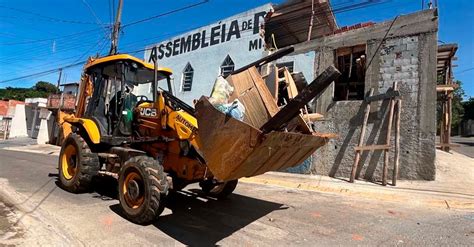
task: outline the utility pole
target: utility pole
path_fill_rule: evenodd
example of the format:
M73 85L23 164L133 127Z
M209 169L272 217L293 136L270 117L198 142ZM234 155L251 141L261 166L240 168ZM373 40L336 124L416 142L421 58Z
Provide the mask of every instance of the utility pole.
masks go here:
M62 74L62 68L60 68L59 71L59 75L57 83L57 89L59 93L60 91L60 85Z
M119 0L118 8L117 13L114 24L113 29L111 40L111 47L109 53L109 55L112 55L117 54L118 43L119 39L119 35L121 20L122 10L123 4L123 0Z

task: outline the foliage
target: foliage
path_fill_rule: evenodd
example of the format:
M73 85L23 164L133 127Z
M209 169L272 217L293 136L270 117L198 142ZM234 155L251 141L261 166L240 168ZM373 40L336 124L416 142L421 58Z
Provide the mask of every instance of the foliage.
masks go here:
M27 98L47 98L51 93L55 93L59 90L55 85L48 82L40 81L30 88L23 88L7 87L4 89L0 89L0 99L8 99L24 101L26 97Z
M52 93L56 93L58 92L58 88L54 85L48 82L42 81L38 81L33 88L35 90L43 92Z
M462 82L458 80L457 80L452 83L457 84L460 86L458 88L454 90L453 94L452 103L452 118L451 125L452 133L457 133L458 128L460 124L464 117L465 107L464 107L462 102L465 95L465 93L462 87ZM442 111L441 103L440 101L437 105L437 121L438 129L441 125Z
M459 85L459 87L458 88L454 90L453 94L452 105L452 128L453 130L457 130L459 125L463 119L464 112L464 108L462 104L463 99L465 95L465 93L462 87L462 82L458 80L457 80L453 82Z
M474 120L474 98L472 97L470 97L468 101L462 102L462 105L464 109L464 115L463 119L466 120L470 120L468 119Z

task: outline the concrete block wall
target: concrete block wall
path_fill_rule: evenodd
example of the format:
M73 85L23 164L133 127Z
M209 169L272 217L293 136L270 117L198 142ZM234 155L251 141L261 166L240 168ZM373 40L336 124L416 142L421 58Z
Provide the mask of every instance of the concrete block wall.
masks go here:
M414 179L435 180L435 123L435 97L428 98L421 95L431 95L436 83L431 74L435 74L435 70L428 65L437 63L426 53L434 53L436 45L435 41L436 33L430 33L401 37L395 37L385 41L376 55L372 70L375 74L375 80L366 80L366 93L373 87L376 95L391 90L394 82L398 83L402 101L401 128L400 179ZM354 148L358 143L362 124L365 105L364 101L338 101L328 106L324 121L315 123L316 131L337 133L340 137L330 140L327 145L316 152L313 156L312 173L341 177L349 177L355 154ZM389 106L388 101L373 103L365 138L364 145L376 145L385 144ZM383 151L363 152L361 159L361 166L358 171L359 177L376 182L381 179L383 159ZM371 50L378 45L378 41L367 41L367 50ZM391 174L393 159L393 151L389 157L389 177ZM422 125L423 119L433 124ZM393 133L391 143L395 143Z
M402 100L401 127L400 179L435 180L436 92L436 69L438 18L437 10L426 10L398 17L396 21L390 20L367 27L332 35L295 45L295 53L304 53L311 50L316 52L314 64L315 75L319 74L331 65L335 65L335 49L366 44L366 56L371 63L366 72L365 83L365 94L374 88L374 94L384 93L391 88L394 81L398 82ZM314 101L313 109L325 116L325 120L315 123L314 128L319 132L337 133L338 137L331 140L313 155L311 173L349 178L354 159L355 149L359 140L365 103L361 100L357 101L334 101L334 87L330 86ZM369 145L385 144L387 124L388 101L372 103L364 144ZM363 152L361 159L361 167L358 171L359 177L372 181L382 179L383 151ZM393 163L393 154L390 154L389 176L390 177ZM395 139L392 134L392 144Z

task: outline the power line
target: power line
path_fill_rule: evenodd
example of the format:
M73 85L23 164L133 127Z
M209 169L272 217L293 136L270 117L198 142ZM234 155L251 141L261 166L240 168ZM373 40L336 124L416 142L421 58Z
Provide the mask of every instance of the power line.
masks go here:
M6 45L4 46L11 45L16 45L27 44L38 43L47 41L51 41L55 40L62 39L70 37L77 36L81 34L86 34L95 31L100 30L100 28L94 28L96 29L92 29L75 33L70 34L56 37L44 39L30 41L11 43L0 43L0 45Z
M82 61L77 63L67 65L62 67L49 70L31 74L28 75L15 78L8 79L6 80L0 81L0 83L5 83L22 79L24 79L37 76L42 76L50 74L55 73L60 69L64 69L74 67L79 65L83 65L85 62L86 61Z
M47 16L29 11L16 8L9 7L1 5L0 4L0 8L8 9L14 11L36 16L45 20L49 20L55 22L59 22L77 24L85 24L92 25L90 24L95 24L97 23L79 21L73 20L69 20L61 19L53 17Z
M42 57L43 56L52 54L58 54L63 52L80 48L85 44L89 44L91 40L96 40L95 37L88 38L84 37L85 38L75 39L71 40L59 45L59 46L54 53L50 52L50 47L31 47L20 52L15 53L11 56L3 57L0 61L5 63L10 62L15 60L19 60L24 61L26 56Z
M113 22L112 9L111 10L112 6L111 0L108 0L108 4L109 18L109 23L112 23Z
M188 9L193 8L207 3L211 0L206 0L193 4L189 5L163 13L153 16L143 19L134 21L124 25L121 27L123 28L145 22L168 15L178 12Z
M474 67L472 67L467 69L466 69L459 72L455 73L457 75L462 74L466 72L474 70Z
M93 9L90 5L86 0L82 0L83 3L88 9L94 17L96 19L96 23L97 23L103 26L103 23L102 22Z
M105 27L103 23L97 15L93 9L90 5L86 0L82 0L83 4L86 5L86 6L91 13L94 17L96 20L96 24L97 24L102 28L104 28L105 32L106 33L110 32Z

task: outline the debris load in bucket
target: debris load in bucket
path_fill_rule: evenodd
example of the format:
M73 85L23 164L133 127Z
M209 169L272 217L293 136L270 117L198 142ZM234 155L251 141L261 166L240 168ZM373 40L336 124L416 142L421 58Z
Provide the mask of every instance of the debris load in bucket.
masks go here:
M294 122L294 119L302 118L300 111L306 104L321 92L340 75L339 71L331 66L306 87L280 110L274 97L270 92L263 79L255 67L251 67L234 74L226 78L233 92L229 94L228 101L232 103L236 100L243 105L245 113L241 121L219 110L211 103L207 97L203 97L196 103L196 116L199 124L200 140L204 157L207 165L215 177L225 181L262 174L268 171L274 171L296 166L300 164L319 148L327 143L328 139L334 136L333 134L315 133L293 130L289 130L288 125Z

